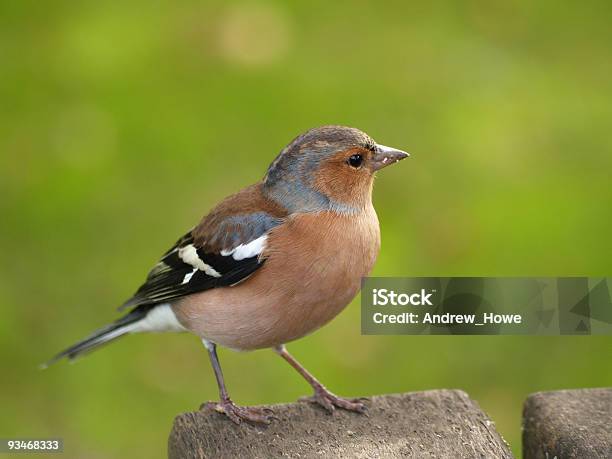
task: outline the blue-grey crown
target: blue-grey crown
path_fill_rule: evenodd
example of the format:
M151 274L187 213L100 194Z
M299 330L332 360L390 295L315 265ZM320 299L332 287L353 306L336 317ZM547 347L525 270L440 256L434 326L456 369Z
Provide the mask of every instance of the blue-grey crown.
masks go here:
M290 212L313 212L325 210L334 210L342 212L350 212L355 210L349 206L332 200L318 190L313 189L311 181L313 174L318 168L322 160L344 150L355 147L375 148L375 143L368 135L357 129L343 126L325 126L309 130L296 138L282 150L269 167L264 182L264 191L269 197L285 207Z

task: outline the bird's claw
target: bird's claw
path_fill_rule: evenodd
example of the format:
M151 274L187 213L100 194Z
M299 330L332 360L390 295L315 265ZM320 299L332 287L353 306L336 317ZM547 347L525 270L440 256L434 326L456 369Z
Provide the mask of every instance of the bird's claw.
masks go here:
M228 401L208 402L202 405L201 409L210 409L226 415L231 421L238 425L245 421L257 424L270 424L273 419L279 420L274 416L274 412L270 408L256 407L244 407L236 405L232 400L226 400Z
M321 406L330 413L334 412L336 407L366 415L367 407L362 401L366 401L369 399L365 398L347 399L337 396L322 386L317 386L313 396L301 398L301 400L307 401L311 403L315 403Z

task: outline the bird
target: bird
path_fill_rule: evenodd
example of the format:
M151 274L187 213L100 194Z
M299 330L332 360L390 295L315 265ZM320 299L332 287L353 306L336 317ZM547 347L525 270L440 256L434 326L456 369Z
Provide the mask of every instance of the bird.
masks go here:
M377 171L410 156L406 152L376 143L370 136L355 128L330 125L311 129L300 135L283 148L269 166L263 179L224 199L173 245L151 269L143 284L119 309L124 315L53 357L46 366L64 358L72 360L125 335L144 332L191 332L200 338L209 356L219 390L219 400L202 405L225 415L237 425L243 422L268 424L275 418L271 409L237 404L229 397L217 352L219 346L241 351L270 348L283 358L312 386L313 394L308 400L333 413L336 408L365 414L367 408L363 399L348 399L335 395L321 383L288 352L286 344L310 334L336 317L359 292L362 278L370 274L380 250L380 231L378 218L372 203L373 182Z

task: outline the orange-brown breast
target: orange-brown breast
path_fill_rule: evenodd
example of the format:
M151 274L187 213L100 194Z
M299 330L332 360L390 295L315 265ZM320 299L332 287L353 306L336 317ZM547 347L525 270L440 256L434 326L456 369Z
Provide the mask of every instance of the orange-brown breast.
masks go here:
M284 224L271 231L264 254L266 261L263 267L247 280L233 287L222 287L196 294L181 300L172 306L179 320L184 326L201 337L231 348L245 350L275 346L297 339L317 329L335 317L358 293L362 277L367 275L373 267L380 248L380 237L378 221L374 208L370 205L357 215L343 215L330 212L294 215Z

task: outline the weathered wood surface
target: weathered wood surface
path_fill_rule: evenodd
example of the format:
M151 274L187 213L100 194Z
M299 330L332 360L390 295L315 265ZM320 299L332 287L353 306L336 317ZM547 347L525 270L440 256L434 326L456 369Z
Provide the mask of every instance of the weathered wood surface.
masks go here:
M303 458L339 457L344 458L391 458L396 457L419 458L512 458L509 448L495 429L494 424L464 392L455 390L440 390L373 397L368 403L368 416L337 410L332 416L317 406L304 402L271 406L278 419L266 427L257 427L245 424L237 426L220 414L208 409L180 415L175 419L168 446L170 459L197 458L237 457L269 458L274 457Z
M526 400L523 413L523 454L525 459L580 458L612 458L612 388L606 389L585 389L534 393Z

